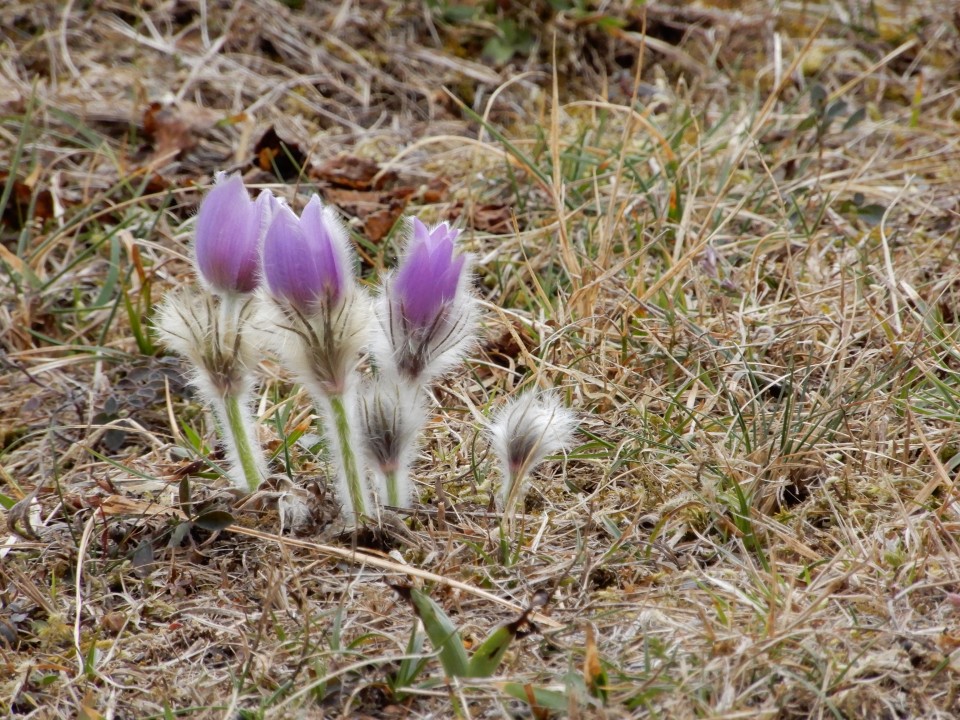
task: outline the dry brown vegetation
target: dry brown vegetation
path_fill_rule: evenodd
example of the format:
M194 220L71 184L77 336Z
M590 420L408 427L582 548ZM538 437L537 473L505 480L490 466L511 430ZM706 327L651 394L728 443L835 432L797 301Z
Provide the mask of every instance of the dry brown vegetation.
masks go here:
M0 7L0 265L4 280L0 310L0 493L7 529L0 541L0 712L13 717L506 717L944 718L960 716L960 559L958 313L960 37L948 3L845 0L838 2L469 2L210 0L11 0ZM281 528L273 492L238 505L208 461L217 462L211 423L185 387L180 362L162 355L149 330L151 308L167 289L190 280L191 219L202 190L219 169L236 169L299 204L315 188L348 217L370 278L395 256L394 222L403 211L459 220L477 262L478 289L486 302L485 336L468 367L440 390L416 477L422 507L353 537L339 534L325 487L325 464L308 450L311 406L267 358L258 407L264 442L314 510L313 527L295 534ZM582 417L578 448L541 471L527 500L523 533L504 558L488 499L498 480L477 420L503 396L537 385L557 388ZM395 682L415 615L389 584L425 586L473 644L540 595L550 594L536 632L518 639L491 680L446 679L435 657L406 688ZM182 522L213 508L230 509L236 522L216 531ZM562 709L530 705L536 688Z

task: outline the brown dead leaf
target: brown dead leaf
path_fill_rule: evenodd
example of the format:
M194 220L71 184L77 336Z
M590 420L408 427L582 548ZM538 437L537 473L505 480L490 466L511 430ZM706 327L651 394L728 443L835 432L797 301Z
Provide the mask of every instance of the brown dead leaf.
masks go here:
M402 215L411 196L415 191L413 187L403 186L386 191L367 190L369 191L334 188L326 188L322 190L324 201L336 205L346 214L359 220L363 234L374 243L384 238Z
M263 171L274 172L281 180L292 180L300 177L301 170L307 165L307 156L299 145L294 142L283 140L272 125L261 137L254 148L254 165Z
M94 706L96 701L95 696L92 690L88 690L80 704L80 706L77 710L77 716L78 720L103 720L104 716Z
M29 494L13 505L7 513L6 524L8 531L25 539L39 539L39 536L31 524L31 513L35 510L36 498L40 489L39 485Z
M465 206L462 200L453 205L445 215L448 220L455 221L463 219L466 225L476 230L493 234L511 234L515 227L515 215L512 207L508 205L499 203L493 203Z
M54 205L52 193L47 189L39 189L29 177L27 181L13 180L13 186L9 201L4 209L2 220L3 224L14 229L21 229L31 220L43 222L54 217ZM9 173L0 173L0 188L5 187L9 179Z
M584 654L583 674L586 685L592 695L606 700L608 679L600 659L600 656L595 637L595 631L591 623L586 624L586 642Z
M397 175L392 170L377 176L381 169L377 163L371 160L348 155L341 155L327 161L313 172L313 177L339 187L357 190L381 190L396 179Z
M449 191L450 181L446 177L437 176L428 181L425 185L420 188L419 193L420 201L425 204L431 204L443 201Z
M192 128L180 115L173 106L165 106L158 102L153 102L144 110L143 121L144 133L152 142L154 148L151 161L170 160L178 157L182 154L191 150L197 145L197 139Z
M127 618L124 613L117 611L113 611L102 616L100 620L100 627L110 635L115 636L119 634L125 626Z
M520 362L523 355L535 346L535 342L530 336L529 332L524 326L517 322L512 322L512 328L505 328L498 336L491 339L486 345L487 352L495 363L509 368L513 363Z
M363 222L363 231L365 236L373 242L378 242L388 235L403 212L403 206L389 206L376 211L367 217Z

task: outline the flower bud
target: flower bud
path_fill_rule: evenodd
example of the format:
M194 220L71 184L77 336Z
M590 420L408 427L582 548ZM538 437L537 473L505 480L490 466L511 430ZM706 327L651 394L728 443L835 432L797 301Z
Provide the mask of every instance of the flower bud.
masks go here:
M263 270L268 289L276 299L287 302L302 313L310 314L322 303L335 305L343 299L350 279L348 275L351 263L349 241L332 210L323 208L318 196L313 195L299 218L287 207L282 205L274 214L264 240L263 255Z
M413 218L413 235L401 265L398 270L392 289L405 318L415 326L425 328L434 324L443 307L456 297L466 256L459 254L454 258L455 241L461 232L442 223L430 231L418 218Z
M413 487L408 474L417 450L417 438L426 421L423 399L414 386L395 383L381 377L377 381L365 385L361 393L360 414L363 443L369 466L378 484L381 501L388 505L398 507L409 507L413 499Z
M218 172L215 185L201 203L196 222L195 251L196 266L202 279L213 291L222 294L249 293L257 288L259 277L260 244L264 217L273 211L273 203L262 195L256 203L250 199L240 175L236 173L228 177Z

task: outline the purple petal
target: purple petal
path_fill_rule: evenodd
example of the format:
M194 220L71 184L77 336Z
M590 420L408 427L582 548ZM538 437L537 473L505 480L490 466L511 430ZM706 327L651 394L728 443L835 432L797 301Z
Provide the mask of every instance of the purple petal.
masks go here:
M446 240L450 245L452 247L461 232L459 229L451 229L447 222L443 222L434 229L430 234L430 238L433 244L437 244Z
M345 282L345 274L343 265L334 247L333 233L324 216L322 203L317 195L313 195L301 214L300 222L304 233L315 249L319 264L324 268L326 288L332 299L340 298Z
M297 217L288 207L282 207L277 211L265 235L263 251L263 269L266 282L270 292L276 297L287 301L302 310L307 310L315 302L322 279L319 275L308 244Z
M399 303L407 320L420 327L427 327L433 324L445 305L455 298L458 290L465 257L461 255L454 257L454 242L460 231L450 229L445 222L432 231L428 230L419 219L413 218L413 234L405 256L397 273L391 293Z
M282 205L281 201L270 191L265 189L262 190L255 203L255 208L257 219L259 241L261 245L274 216Z
M258 213L246 190L240 174L234 174L225 180L220 175L215 186L202 201L196 221L195 253L197 268L202 278L217 291L228 293L242 293L254 291L258 283L260 226Z
M331 232L323 215L319 199L315 197L310 201L299 220L289 207L281 206L276 210L264 241L263 266L268 289L277 298L288 301L303 312L311 312L317 303L325 300L335 302L340 299L345 283L342 259L331 244Z

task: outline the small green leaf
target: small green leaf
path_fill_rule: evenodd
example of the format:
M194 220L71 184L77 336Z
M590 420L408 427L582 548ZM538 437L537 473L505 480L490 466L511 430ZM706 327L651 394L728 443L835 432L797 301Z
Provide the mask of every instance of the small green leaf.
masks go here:
M470 21L474 19L481 9L467 5L449 5L442 9L441 17L445 22L453 24Z
M802 132L812 128L817 124L818 118L815 114L811 114L805 118L798 124L796 129L798 132Z
M513 623L497 627L474 652L469 661L467 675L471 677L489 677L496 672L510 644L516 635L516 630Z
M14 499L0 493L0 506L7 510L11 509L16 503Z
M535 594L529 606L514 620L495 629L488 637L474 652L469 662L468 671L469 677L489 677L497 671L510 644L515 638L524 636L530 631L536 631L536 627L529 619L530 614L538 608L544 607L550 599L550 592L541 591ZM524 626L528 626L528 630L521 631Z
M181 511L188 515L191 513L192 506L190 482L189 477L185 475L181 480L179 484L179 499Z
M842 131L846 131L851 129L864 120L866 116L866 108L861 107L849 116L842 127Z
M612 16L604 16L595 20L594 23L600 30L608 31L626 28L629 24L626 19Z
M886 211L886 207L882 205L873 203L857 208L857 213L858 217L864 220L869 226L875 226L880 224Z
M528 684L515 683L511 682L500 686L502 690L512 697L528 703L534 713L544 710L565 713L569 710L569 699L565 692L550 690Z
M191 521L185 521L178 524L173 531L168 546L171 547L179 547L187 536L194 525Z
M84 673L91 679L94 677L96 669L97 649L97 642L91 642L88 650L85 655L83 665Z
M119 279L121 244L118 237L112 236L110 239L110 257L107 275L102 282L100 293L94 302L94 306L98 307L107 305L113 297L115 289Z
M125 309L127 313L131 331L136 342L138 348L143 355L151 356L155 354L155 349L151 340L148 332L141 321L141 315L139 309L134 306L125 287L121 287L121 293Z
M416 657L422 654L425 635L421 630L420 623L415 623L413 628L404 653L406 657L401 661L398 669L393 678L391 686L396 696L398 689L409 687L416 679L422 671L427 661L426 657Z
M183 421L180 421L181 432L195 450L202 455L205 454L204 444L202 439L198 433L190 426Z
M152 543L150 538L144 538L138 545L133 552L131 561L134 571L137 576L142 578L148 576L153 569L155 557Z
M222 530L234 523L235 519L232 514L224 510L211 510L201 514L194 519L195 524L201 528L212 532Z
M832 119L846 112L848 105L844 100L838 100L829 106L826 112L826 116L828 119Z
M456 626L437 603L425 593L415 588L409 588L405 591L397 589L402 595L407 594L422 622L427 635L438 652L441 663L448 676L455 677L465 677L468 673L469 660Z
M828 95L826 89L819 83L812 86L810 90L810 95L813 106L822 112Z
M509 61L516 52L516 48L504 40L497 36L492 36L485 44L482 52L483 56L495 64L502 65Z

